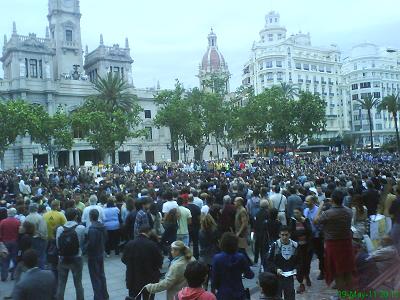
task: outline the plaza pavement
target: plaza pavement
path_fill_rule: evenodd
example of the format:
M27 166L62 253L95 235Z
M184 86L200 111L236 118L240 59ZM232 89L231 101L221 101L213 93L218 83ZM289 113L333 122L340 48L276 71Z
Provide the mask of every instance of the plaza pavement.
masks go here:
M124 300L128 293L128 292L125 286L125 266L121 261L119 256L112 255L110 258L105 258L105 270L110 300ZM313 259L311 270L312 270L311 275L312 287L310 288L306 287L306 293L300 295L296 295L296 300L325 300L330 299L330 296L335 295L335 290L326 287L325 282L316 280L319 271L317 269L317 261ZM259 290L257 286L257 279L258 267L251 267L256 274L255 278L251 280L244 279L243 281L245 286L249 288L252 294L251 299L257 300L259 297ZM83 269L83 284L86 300L93 299L93 292L86 262ZM3 297L11 294L14 282L9 280L5 282L0 282L0 299L3 299ZM73 285L72 274L70 274L68 280L65 296L65 300L75 300L75 290ZM157 300L165 300L165 293L158 293L155 298ZM163 268L164 273L167 269L168 263L166 259ZM299 285L295 282L295 288Z

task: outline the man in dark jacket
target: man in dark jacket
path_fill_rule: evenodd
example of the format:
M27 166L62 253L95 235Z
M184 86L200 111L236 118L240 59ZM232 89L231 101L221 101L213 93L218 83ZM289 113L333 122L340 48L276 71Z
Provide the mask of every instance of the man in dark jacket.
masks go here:
M377 214L377 210L380 197L379 192L376 190L374 185L372 181L367 181L367 190L363 192L362 196L364 205L367 207L367 212L368 216L375 215Z
M12 299L17 300L53 300L56 290L56 281L54 275L51 271L45 270L41 270L38 266L38 257L35 250L29 249L24 253L23 258L23 263L28 269L21 277L20 281L15 285L12 296Z
M258 262L258 257L260 256L262 265L264 262L264 253L266 248L267 238L267 223L269 214L268 205L268 200L262 200L260 204L260 209L256 215L255 220L254 226L255 238L255 244L254 263L257 264Z
M273 243L270 249L268 256L268 266L272 272L278 275L279 283L279 296L283 292L285 300L294 300L295 296L293 271L297 268L297 243L290 239L290 233L288 227L282 226L280 230L280 239Z
M129 291L129 295L133 299L142 299L140 298L133 298L141 292L141 296L143 300L154 299L154 295L150 296L146 289L141 291L144 286L149 283L157 283L160 278L160 272L163 262L163 257L159 248L155 242L150 239L151 229L149 226L142 226L139 230L139 235L136 239L129 241L125 247L123 254L122 261L127 267L126 272L126 284Z
M189 233L189 237L190 241L193 245L193 255L197 260L199 257L199 241L200 219L201 211L200 209L197 205L193 203L194 198L192 194L189 194L187 207L190 211L192 216L192 220L191 224L188 225Z
M107 232L103 224L98 221L99 213L97 209L92 209L89 213L91 224L88 230L87 241L88 267L93 289L94 293L94 300L105 300L109 299L107 288L106 279L104 269L104 247L107 237Z

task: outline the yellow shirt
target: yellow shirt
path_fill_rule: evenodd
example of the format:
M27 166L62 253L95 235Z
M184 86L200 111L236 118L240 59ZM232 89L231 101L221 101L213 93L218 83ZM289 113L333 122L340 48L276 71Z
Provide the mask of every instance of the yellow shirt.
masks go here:
M58 211L52 210L44 214L44 219L47 225L48 233L48 240L52 240L56 237L55 236L56 229L60 226L64 225L67 221L63 213L62 213Z

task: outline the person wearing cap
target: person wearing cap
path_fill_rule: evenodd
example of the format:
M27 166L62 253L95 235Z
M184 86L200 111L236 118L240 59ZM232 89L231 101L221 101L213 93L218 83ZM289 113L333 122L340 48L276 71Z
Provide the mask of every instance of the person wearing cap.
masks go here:
M31 203L29 206L29 215L26 217L25 221L32 223L35 227L35 233L33 237L33 247L39 254L39 267L43 269L45 266L46 259L47 239L48 238L47 225L42 215L38 213L39 204L35 203Z
M8 255L2 259L1 276L1 281L6 281L8 277L10 261L12 261L14 268L16 265L17 249L18 233L20 225L20 221L15 218L17 212L15 208L11 208L7 210L7 218L0 222L0 242L3 242L8 251ZM14 270L12 270L11 276L12 281L14 277Z

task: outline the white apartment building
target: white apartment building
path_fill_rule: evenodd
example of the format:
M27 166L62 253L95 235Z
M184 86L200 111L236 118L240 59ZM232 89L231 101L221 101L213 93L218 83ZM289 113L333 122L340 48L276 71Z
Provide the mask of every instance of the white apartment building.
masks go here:
M380 47L371 43L363 43L353 47L350 52L349 56L343 59L342 73L343 83L343 96L348 108L348 125L352 132L355 138L355 143L357 147L363 147L370 145L369 123L367 111L362 109L360 104L355 100L364 98L366 95L370 95L381 100L388 95L400 93L400 50L386 47ZM375 146L379 146L389 141L394 138L395 129L394 120L391 114L386 111L379 112L375 107L372 112L373 136Z
M334 44L327 47L317 47L312 45L310 34L299 33L288 36L285 26L281 25L279 13L272 11L265 16L265 27L259 32L260 40L253 43L249 60L244 66L242 84L253 87L256 95L262 93L264 89L277 85L283 82L296 85L302 90L320 95L327 103L326 113L327 121L326 131L322 138L334 138L349 129L346 111L346 103L343 102L341 92L341 78L340 74L341 64L341 53L338 47Z

